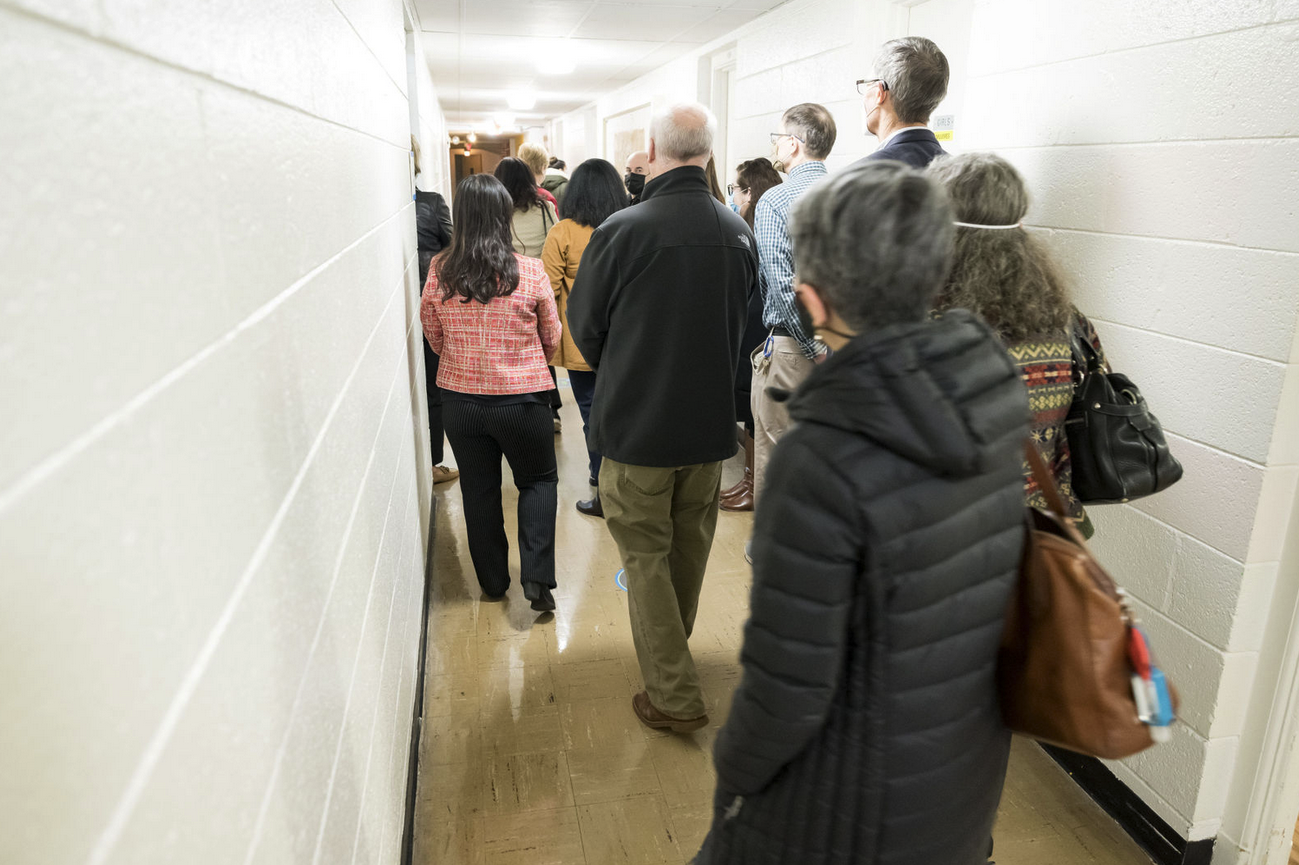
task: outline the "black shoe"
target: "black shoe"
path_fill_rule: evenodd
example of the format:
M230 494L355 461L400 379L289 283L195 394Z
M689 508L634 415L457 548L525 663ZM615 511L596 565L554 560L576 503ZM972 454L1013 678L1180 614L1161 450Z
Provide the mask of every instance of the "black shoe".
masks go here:
M593 517L604 518L604 513L602 507L601 501L598 494L591 499L587 500L581 500L576 503L576 509L582 514Z
M588 479L588 484L593 487L598 487L598 479L594 476L590 476Z
M550 588L539 583L526 581L523 585L525 598L531 602L532 609L539 612L550 612L557 608Z

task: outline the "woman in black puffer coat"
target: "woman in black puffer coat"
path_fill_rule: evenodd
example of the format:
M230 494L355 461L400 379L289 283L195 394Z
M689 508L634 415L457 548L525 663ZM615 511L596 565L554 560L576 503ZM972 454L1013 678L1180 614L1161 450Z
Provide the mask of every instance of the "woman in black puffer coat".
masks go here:
M702 865L973 865L984 862L1007 765L1010 736L999 717L994 662L1023 541L1021 452L1030 416L1021 379L991 329L959 309L933 321L927 312L946 271L952 240L951 212L941 187L903 165L874 161L826 179L800 201L792 226L800 298L816 331L836 350L789 401L796 425L777 446L755 524L752 608L742 655L743 677L715 750L718 784L713 827L696 862Z

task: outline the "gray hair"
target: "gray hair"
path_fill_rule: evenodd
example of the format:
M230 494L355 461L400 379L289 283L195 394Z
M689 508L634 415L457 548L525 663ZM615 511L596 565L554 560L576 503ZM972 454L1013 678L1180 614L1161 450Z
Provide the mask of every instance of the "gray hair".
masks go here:
M882 160L862 163L819 182L798 202L792 216L791 233L798 281L813 286L831 309L856 331L925 319L950 269L954 233L952 209L942 185L929 177L900 163Z
M947 58L933 41L922 37L905 37L885 43L875 61L875 74L887 84L898 119L904 123L925 123L946 95L950 73Z
M837 130L834 118L830 111L822 105L814 103L802 103L787 109L782 118L786 131L797 135L806 147L809 156L816 160L824 160L830 153L836 140Z
M717 119L707 107L698 103L687 102L672 105L656 114L651 124L651 137L659 154L672 161L684 161L710 155L717 130Z

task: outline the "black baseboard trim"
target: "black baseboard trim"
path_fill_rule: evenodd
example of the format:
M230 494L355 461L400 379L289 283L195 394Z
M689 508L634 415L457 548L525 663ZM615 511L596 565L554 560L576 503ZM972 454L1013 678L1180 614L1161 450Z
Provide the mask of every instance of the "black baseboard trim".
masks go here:
M412 717L412 730L408 758L408 773L400 865L412 865L419 764L420 743L421 739L428 635L429 601L429 589L432 578L438 499L434 495L430 508L426 562L423 577L421 607L421 622Z
M1045 752L1073 778L1075 782L1121 826L1159 865L1211 865L1214 838L1189 842L1161 818L1098 759L1048 745L1042 745Z

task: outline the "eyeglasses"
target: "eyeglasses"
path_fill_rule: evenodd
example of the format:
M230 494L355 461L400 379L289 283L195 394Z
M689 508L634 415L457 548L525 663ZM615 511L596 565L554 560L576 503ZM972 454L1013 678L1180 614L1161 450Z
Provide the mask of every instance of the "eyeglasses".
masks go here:
M889 88L887 82L879 78L873 79L864 79L856 81L856 87L859 94L864 96L867 88L876 84L880 85L882 91L888 92Z
M727 184L727 190L728 194L733 195L737 191L745 192L749 192L750 187L741 187L735 184Z
M796 135L788 133L772 132L770 135L771 144L776 144L782 137L789 137L795 139L801 143L805 143L804 139Z

